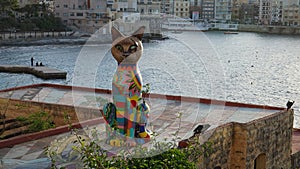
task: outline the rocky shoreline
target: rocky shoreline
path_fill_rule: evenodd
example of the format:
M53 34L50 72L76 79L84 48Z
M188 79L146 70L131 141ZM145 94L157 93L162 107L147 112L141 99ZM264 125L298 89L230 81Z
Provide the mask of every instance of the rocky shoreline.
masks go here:
M16 40L10 40L0 41L0 46L34 46L51 45L60 44L79 45L83 45L89 40L86 38L64 38L62 39L55 38L51 39L44 39L22 40L14 39Z

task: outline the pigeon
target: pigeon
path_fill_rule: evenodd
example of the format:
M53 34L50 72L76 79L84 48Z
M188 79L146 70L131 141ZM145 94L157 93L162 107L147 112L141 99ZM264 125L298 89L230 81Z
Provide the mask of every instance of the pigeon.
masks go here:
M286 105L287 106L287 110L289 110L293 105L295 101L291 100L289 100Z

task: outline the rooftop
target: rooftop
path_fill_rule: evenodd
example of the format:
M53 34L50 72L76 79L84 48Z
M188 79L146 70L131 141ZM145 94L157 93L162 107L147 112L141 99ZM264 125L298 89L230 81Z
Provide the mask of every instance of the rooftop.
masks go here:
M186 138L191 136L194 127L200 124L210 126L205 130L213 129L221 125L231 122L245 123L265 117L273 114L285 109L280 107L273 107L262 105L257 105L229 102L206 99L177 96L154 94L147 95L147 103L149 103L151 109L150 114L149 124L151 124L151 130L155 131L165 138L169 136L178 128L179 121L176 115L180 111L182 114L180 132L179 131L181 138ZM63 105L68 105L78 107L85 107L97 109L101 109L105 103L111 101L111 90L67 86L52 84L38 84L36 85L24 86L0 91L0 97L18 100L25 100L33 102L40 102ZM69 134L65 133L19 144L11 148L1 148L0 159L16 159L31 160L43 157L42 152L42 148L48 144L53 140L67 135ZM300 135L299 132L295 132L296 136ZM292 141L296 143L298 139Z

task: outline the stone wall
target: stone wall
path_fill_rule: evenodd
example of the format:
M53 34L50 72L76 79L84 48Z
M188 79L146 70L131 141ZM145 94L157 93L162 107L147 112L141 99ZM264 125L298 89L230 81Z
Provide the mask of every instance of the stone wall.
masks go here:
M230 150L232 146L233 126L233 123L228 123L228 124L217 127L212 135L209 139L208 142L212 143L211 152L210 156L206 158L202 158L200 162L199 168L208 169L213 169L216 167L221 167L222 169L226 168L230 168L229 165L228 161L230 161L230 155L229 157Z
M229 162L230 168L244 168L245 165L246 167L246 158L245 158L247 155L247 128L243 125L237 123L233 123L233 132L234 130L233 136L232 138L233 142L230 153L230 160Z
M295 169L299 169L300 167L300 151L291 155L291 163L292 167L290 168Z
M288 111L284 111L267 116L263 118L252 121L248 123L230 123L216 128L214 132L208 141L212 143L212 151L213 151L209 157L203 159L201 168L209 169L213 169L216 167L220 167L223 169L229 169L233 168L235 169L254 168L255 160L259 155L263 156L262 161L260 158L256 165L264 166L267 168L279 168L287 169L291 168L292 139L293 119L293 110Z
M261 154L266 154L266 164L265 164L267 168L281 168L286 169L291 168L291 158L290 158L292 151L292 143L293 117L293 111L292 110L288 111L284 111L252 122L245 124L247 132L247 149L246 164L246 168L254 168L254 162L257 157Z
M300 34L300 27L282 26L274 26L256 25L251 25L239 24L238 29L239 31L252 32L268 33L281 34Z

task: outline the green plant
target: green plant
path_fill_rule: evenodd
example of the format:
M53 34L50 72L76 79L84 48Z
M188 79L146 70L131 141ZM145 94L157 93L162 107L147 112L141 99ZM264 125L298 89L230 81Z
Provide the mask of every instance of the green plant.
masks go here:
M28 120L26 117L20 116L15 119L20 122L24 122Z
M89 140L85 139L88 137L81 137L76 130L72 130L77 139L72 143L77 145L72 147L76 151L80 154L83 168L89 168L106 169L104 168L114 169L118 168L125 169L156 169L163 168L161 169L175 168L184 169L186 168L191 169L196 168L198 160L202 155L206 156L209 155L211 148L211 144L209 143L200 144L200 142L196 137L191 140L190 144L187 148L181 149L177 149L177 142L180 137L178 135L181 121L179 121L179 129L174 132L173 136L174 138L169 141L163 142L157 141L155 138L158 136L155 132L151 142L152 146L146 147L139 145L133 149L129 147L122 148L124 149L117 154L111 156L109 152L102 146L103 140L101 140L101 135L96 129L92 130L91 135ZM48 152L48 155L52 160L55 153ZM181 119L181 113L178 113L177 118ZM51 161L55 163L55 159Z
M55 125L51 117L47 112L42 111L35 113L31 114L28 118L28 120L30 123L29 127L28 128L29 132L35 132L50 129L55 127Z

